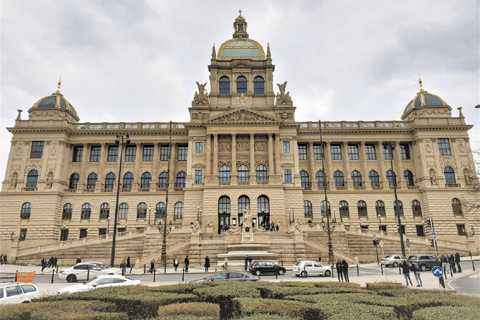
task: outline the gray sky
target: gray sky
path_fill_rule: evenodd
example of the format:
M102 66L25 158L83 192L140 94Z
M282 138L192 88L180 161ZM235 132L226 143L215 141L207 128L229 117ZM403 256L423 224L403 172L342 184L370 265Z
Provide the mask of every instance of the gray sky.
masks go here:
M297 109L296 121L337 120L399 120L406 105L418 92L418 72L422 77L424 89L441 97L453 108L453 115L458 116L457 107L462 107L467 123L476 125L469 133L473 149L480 149L479 110L473 107L479 103L479 1L470 0L442 1L345 1L248 1L237 2L231 1L174 1L30 0L1 0L1 65L0 182L4 179L11 137L4 127L13 127L17 109L24 109L23 119L27 119L27 110L39 99L56 91L58 79L62 74L62 93L76 109L82 122L169 121L188 121L188 108L197 89L195 81L207 82L212 43L219 45L232 37L234 20L240 8L247 21L249 37L265 46L270 43L273 62L276 66L274 75L276 84L288 80L287 88Z

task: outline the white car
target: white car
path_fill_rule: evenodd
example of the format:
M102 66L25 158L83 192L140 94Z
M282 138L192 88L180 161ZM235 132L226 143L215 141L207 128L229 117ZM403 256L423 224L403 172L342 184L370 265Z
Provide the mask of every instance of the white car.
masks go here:
M32 299L39 298L40 294L38 289L35 285L28 283L2 283L0 286L0 305L8 304L25 303L30 303Z
M108 267L103 269L98 263L92 262L86 262L84 263L80 263L76 265L69 268L60 270L57 275L59 280L65 280L68 282L75 282L79 280L87 280L87 278L92 279L98 276L105 275L121 275L123 271L119 268L110 268Z
M96 277L87 282L62 288L57 291L57 294L65 294L69 293L82 292L106 287L127 286L141 286L141 280L136 280L130 279L120 275L105 275Z
M398 266L407 260L408 259L404 256L400 255L391 255L383 258L380 262L382 264L386 267L391 266L396 267Z
M316 275L320 276L323 275L327 277L331 276L332 272L331 268L323 265L318 262L314 261L298 261L293 267L293 271L295 272L295 276L299 276L306 277L310 275Z

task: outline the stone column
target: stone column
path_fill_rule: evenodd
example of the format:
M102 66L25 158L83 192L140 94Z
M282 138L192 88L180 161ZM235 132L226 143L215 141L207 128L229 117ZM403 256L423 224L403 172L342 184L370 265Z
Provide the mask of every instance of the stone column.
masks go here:
M399 141L395 141L395 146L394 159L396 164L397 170L396 175L397 183L397 187L402 188L406 188L406 182L403 176L403 165L401 157L400 148L400 143Z
M216 133L214 133L214 143L213 148L214 152L213 159L213 174L217 176L218 176L218 134Z
M249 178L250 184L256 184L256 180L255 163L255 135L256 134L252 133L250 135L250 149L249 147L250 155L250 176Z
M190 136L188 139L188 143L187 166L187 179L192 177L192 170L193 160L194 146L193 137Z
M315 167L314 148L314 144L313 142L309 142L308 145L308 156L309 168L310 174L309 172L311 185L313 185L313 181L315 181Z
M232 167L231 169L232 183L236 183L237 179L237 173L236 154L237 149L236 144L236 133L234 133L230 136L232 136L232 143L231 147L232 157Z
M273 153L273 135L274 134L270 133L268 135L268 156L269 172L269 176L273 176L275 174L274 172Z
M291 150L293 155L293 159L294 167L292 174L292 183L293 181L296 187L300 187L301 185L301 180L299 172L300 172L299 163L298 145L297 140L297 136L294 136L292 142Z
M208 133L206 136L206 146L205 150L206 156L206 175L210 175L211 173L211 134Z
M361 163L362 173L361 171L362 177L362 184L365 190L366 189L371 190L371 184L368 177L368 170L366 157L365 146L365 141L361 141L360 143L360 147L359 154Z
M280 175L282 174L281 165L281 156L282 150L280 138L280 134L276 132L275 137L275 161L276 175Z
M154 151L152 165L152 174L151 191L156 191L159 179L158 166L160 159L160 144L156 143L154 145Z
M345 170L344 175L344 181L346 182L345 186L349 189L353 189L353 181L351 178L351 174L350 161L348 151L348 141L343 141L342 147L343 151L343 155L344 169Z
M80 172L80 179L77 186L77 189L83 189L86 183L86 169L87 161L90 161L89 143L84 143L83 146L83 151L82 162ZM67 179L67 183L69 183L70 176L68 176Z
M140 172L141 163L143 154L141 149L142 145L142 144L138 142L134 145L136 145L135 154L134 175L133 190L134 191L140 188L141 174L142 176L143 172Z
M385 161L383 155L383 144L382 146L383 141L379 141L376 149L377 157L378 161L380 162L380 166L379 179L380 187L384 189L389 189L389 183L387 179L386 178L386 170Z

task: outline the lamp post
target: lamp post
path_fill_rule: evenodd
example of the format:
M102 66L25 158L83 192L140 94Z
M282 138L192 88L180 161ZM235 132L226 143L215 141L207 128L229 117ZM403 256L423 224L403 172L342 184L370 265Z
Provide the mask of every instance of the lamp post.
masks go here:
M403 234L402 230L403 228L401 224L401 223L398 200L397 196L396 187L397 182L396 179L396 174L394 173L393 164L393 154L394 146L392 142L383 141L383 148L389 151L389 155L390 153L391 170L393 173L393 181L395 200L395 206L397 217L398 224L398 228L402 253L403 256L405 256L405 249L403 241Z
M165 256L166 254L166 235L171 232L172 226L172 222L170 221L168 228L167 230L166 219L164 219L164 223L162 227L162 225L161 219L159 222L158 227L160 233L163 234L164 241L165 241L163 245L162 246L162 261L164 258L164 246L165 248ZM166 273L166 256L165 258L164 269L164 273ZM164 216L165 218L166 216L166 212Z
M112 242L111 261L110 263L111 267L114 267L115 253L115 246L117 230L118 211L119 205L120 180L123 156L123 152L126 145L130 143L129 136L129 135L124 136L122 135L117 135L116 139L115 144L120 146L120 156L119 173L117 179L117 190L115 210L113 237Z
M109 233L109 228L110 220L110 216L108 216L107 220L108 218L107 227L107 233Z
M170 177L170 164L172 152L172 145L171 141L172 135L172 129L173 123L174 122L170 121L169 130L169 140L168 155L167 168L166 187L165 210L164 217L164 221L163 228L164 226L163 235L163 239L161 253L161 259L164 265L164 269L166 273L166 266L167 262L166 257L166 247L167 225L168 202L169 187ZM159 230L161 227L161 221L159 224ZM170 230L171 228L171 221L170 223ZM175 220L175 216L174 214L174 218Z

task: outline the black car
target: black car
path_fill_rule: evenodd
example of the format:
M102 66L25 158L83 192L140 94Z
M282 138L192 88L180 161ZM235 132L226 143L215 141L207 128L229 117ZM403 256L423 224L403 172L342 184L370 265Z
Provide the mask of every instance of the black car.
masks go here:
M284 267L280 266L268 261L257 261L252 264L252 265L249 271L252 274L259 276L262 274L270 273L271 274L277 274L282 275L286 273L286 269Z
M431 255L427 254L416 254L418 255L413 255L409 257L407 261L418 265L421 271L425 271L428 269L432 269L433 267L438 265L439 260L435 257Z
M214 281L259 281L260 279L259 277L253 276L243 271L228 271L224 272L216 273L215 275L201 279L191 281L188 283L198 283Z

